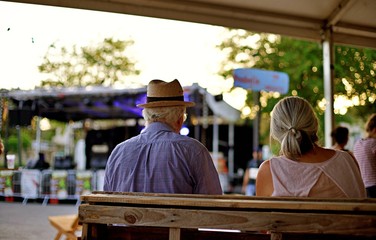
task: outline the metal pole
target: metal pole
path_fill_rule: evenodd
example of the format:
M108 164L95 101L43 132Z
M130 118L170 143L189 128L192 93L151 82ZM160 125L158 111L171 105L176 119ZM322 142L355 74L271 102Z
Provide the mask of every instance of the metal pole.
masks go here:
M325 33L325 37L323 43L322 42L323 48L323 61L324 83L324 96L326 101L325 118L325 124L324 128L325 134L325 147L332 147L332 140L330 135L333 128L334 128L333 109L334 104L333 93L333 84L334 68L333 49L332 32L329 28Z
M5 102L5 98L2 97L0 100L0 139L2 139L3 143L4 150L3 154L4 158L3 157L4 162L4 166L6 166L7 162L6 157L6 151L5 147L6 145L5 141L2 137L2 132L3 128L2 127L3 123L2 118L3 120L3 112L5 108L4 109ZM5 121L4 126L6 123Z
M256 91L254 91L253 94L253 99L255 106L258 106L258 110L256 116L253 121L253 147L252 151L255 149L257 149L259 144L259 121L261 112L260 105L260 92Z
M36 144L35 149L35 153L36 155L34 156L38 156L39 151L40 153L41 147L41 135L40 122L40 118L41 117L37 116L36 125L36 135L35 146Z
M22 164L22 142L21 133L21 129L19 125L16 126L16 127L18 139L18 158L19 168Z
M209 110L208 105L206 100L206 96L207 92L205 91L203 98L203 103L202 101L203 106L202 123L202 127L201 142L206 146L207 146L207 142L206 135L208 127L208 120Z
M228 147L229 147L228 154L228 163L229 175L231 178L234 174L235 173L234 168L234 123L229 123L228 136L229 134Z
M218 160L219 142L219 127L217 119L218 118L214 113L213 118L213 141L212 145L213 149L213 157L214 163L217 169L218 169Z

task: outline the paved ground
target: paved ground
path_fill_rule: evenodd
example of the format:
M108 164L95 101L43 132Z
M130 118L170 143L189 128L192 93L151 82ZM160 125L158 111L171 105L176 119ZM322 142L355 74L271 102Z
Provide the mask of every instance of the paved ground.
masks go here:
M41 203L33 202L25 204L25 205L20 202L10 202L0 201L0 240L53 240L57 232L50 224L48 220L48 216L78 213L78 207L74 204L56 204L42 205Z

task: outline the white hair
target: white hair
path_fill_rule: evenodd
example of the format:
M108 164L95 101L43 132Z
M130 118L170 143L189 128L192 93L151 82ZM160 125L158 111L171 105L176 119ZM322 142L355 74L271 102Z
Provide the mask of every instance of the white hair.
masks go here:
M169 107L163 107L145 108L143 109L142 114L144 118L147 123L156 122L163 122L172 125L181 117L185 114L186 108L185 106L173 106Z

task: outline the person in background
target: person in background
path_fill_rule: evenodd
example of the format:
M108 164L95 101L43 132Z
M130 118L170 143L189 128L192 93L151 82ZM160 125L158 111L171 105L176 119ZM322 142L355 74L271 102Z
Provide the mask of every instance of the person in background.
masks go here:
M347 145L349 138L349 131L347 127L338 126L331 132L331 136L333 140L334 146L333 144L332 148L337 150L350 151L344 147Z
M340 150L345 151L352 155L354 158L355 161L355 158L352 151L351 151L344 147L347 145L349 138L349 130L347 127L339 126L332 130L331 135L334 145L333 144L332 149Z
M38 155L39 156L37 161L33 167L33 169L37 169L42 170L50 168L50 164L47 162L46 162L45 158L45 154L41 152L39 152Z
M329 198L362 198L366 196L365 188L357 165L350 154L346 152L323 148L318 145L318 120L311 105L305 99L295 96L290 96L282 99L274 106L271 117L270 130L271 137L280 143L280 155L264 161L260 166L256 180L256 196L285 196L306 197Z
M35 169L42 170L50 168L50 164L49 163L45 161L45 154L41 152L38 153L38 158L36 159L31 159L27 162L26 167L26 169Z
M4 151L4 147L2 139L0 137L0 156Z
M186 108L194 106L194 102L184 101L184 93L179 81L175 79L171 83L160 80L151 80L147 87L147 102L136 106L143 108L142 114L145 120L145 127L140 134L117 145L111 154L106 164L104 182L104 191L127 192L179 193L184 194L223 194L218 174L210 154L206 147L195 139L178 134L186 118Z
M258 169L263 161L262 148L262 146L260 146L252 152L252 159L247 163L247 167L244 174L243 179L242 189L242 193L246 195L247 196L253 196L256 194L255 189L255 182L257 174Z
M376 198L376 112L368 118L365 128L367 134L365 138L360 139L355 143L353 151L355 157L359 164L360 169L363 181L365 185L368 197L372 198Z

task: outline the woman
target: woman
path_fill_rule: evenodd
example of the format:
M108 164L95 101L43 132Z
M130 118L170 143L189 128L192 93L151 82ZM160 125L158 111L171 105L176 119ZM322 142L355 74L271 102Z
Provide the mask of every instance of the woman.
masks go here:
M367 134L365 138L360 139L355 143L354 148L354 154L359 164L361 173L367 192L367 196L372 198L376 198L376 115L374 112L368 119L365 130Z
M358 166L350 154L346 152L323 148L317 145L318 120L310 104L303 98L290 96L283 99L276 104L272 112L270 128L270 133L271 137L280 143L280 156L274 157L263 162L259 169L256 181L256 196L291 196L306 197L329 198L362 198L366 196L364 184L363 184Z

